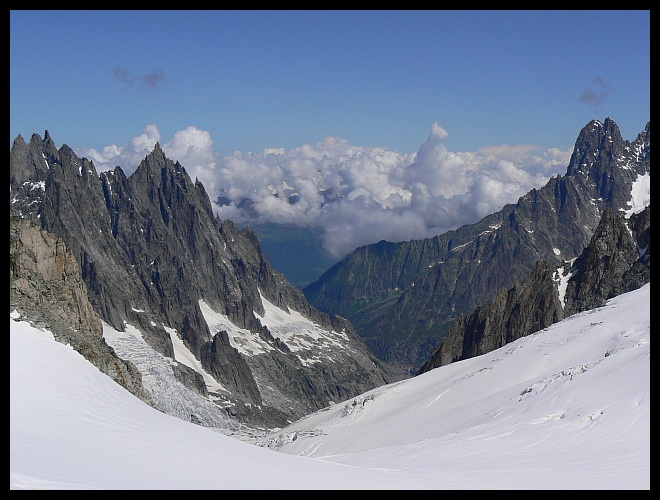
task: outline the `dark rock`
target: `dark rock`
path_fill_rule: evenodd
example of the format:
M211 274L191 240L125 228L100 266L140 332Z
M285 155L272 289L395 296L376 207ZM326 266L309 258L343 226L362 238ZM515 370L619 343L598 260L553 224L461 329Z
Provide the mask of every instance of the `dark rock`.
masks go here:
M449 332L441 346L435 350L428 361L421 367L419 373L423 373L433 368L480 355L499 348L517 339L542 329L562 319L563 313L554 279L555 269L542 262L538 262L533 272L511 289L503 289L497 293L493 302L479 307L470 315L462 315Z
M258 425L280 425L323 407L339 396L348 398L392 380L386 368L369 350L351 326L311 306L302 291L273 269L263 254L255 232L215 217L206 191L199 181L192 182L182 165L165 157L159 143L128 178L120 168L98 174L92 162L78 157L66 144L57 150L49 134L43 141L36 133L28 144L17 136L10 153L10 215L28 218L45 230L62 239L79 264L93 310L111 327L122 332L127 324L137 327L145 341L161 355L175 359L171 329L212 376L227 389L232 414L243 422ZM314 344L308 347L310 357L317 356L318 362L304 365L283 339L276 338L256 317L264 315L263 297L287 313L294 310L345 347L330 357ZM211 331L201 310L201 300L237 328L258 336L268 348L265 354L251 356L238 351L223 332ZM185 385L200 393L199 380L193 380L185 368L174 370Z
M633 215L628 219L610 209L606 209L588 245L572 264L565 263L556 269L541 261L537 262L534 271L510 289L502 289L497 293L493 302L479 307L470 315L462 315L441 344L421 367L418 373L423 373L437 367L490 352L524 336L537 332L570 315L602 306L612 297L638 288L650 281L650 204L641 212ZM561 293L559 284L563 278L567 280L566 289Z
M607 300L621 293L635 289L650 281L650 205L644 211L633 216L628 220L610 209L606 210L589 244L571 266L571 277L568 281L564 301L564 312L566 316L579 312L603 306Z

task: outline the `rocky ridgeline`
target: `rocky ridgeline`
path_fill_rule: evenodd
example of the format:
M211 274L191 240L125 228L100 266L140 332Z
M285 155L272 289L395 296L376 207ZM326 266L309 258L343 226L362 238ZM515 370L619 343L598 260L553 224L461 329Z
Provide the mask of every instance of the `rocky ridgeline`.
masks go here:
M499 290L492 303L478 307L471 315L462 315L450 330L445 340L432 354L430 358L421 368L419 374L437 367L490 352L520 338L539 331L570 315L603 306L607 300L620 294L637 289L650 281L650 204L642 212L632 215L629 220L610 209L606 210L589 244L574 261L555 268L544 262L538 261L533 272L511 288ZM567 280L563 287L561 281Z
M431 238L398 243L381 242L356 249L304 290L311 303L322 310L348 318L374 353L397 370L402 378L415 374L446 337L450 329L462 315L471 314L478 306L493 302L498 291L511 288L533 271L538 261L544 261L554 268L577 257L588 244L606 209L611 208L618 214L628 209L633 184L641 175L650 174L650 122L632 143L623 139L615 122L609 118L603 123L592 119L579 133L566 175L553 177L541 188L532 190L512 204L474 224L464 226Z
M564 298L564 317L583 311L603 306L607 300L620 294L637 289L650 281L650 204L641 212L631 215L629 219L611 210L606 210L589 244L570 267L571 276L567 285Z
M222 221L213 215L211 203L201 182L191 180L183 166L165 157L159 143L128 178L120 168L98 174L92 162L78 157L66 144L58 149L47 131L43 139L34 133L28 144L18 135L10 151L10 215L31 220L39 227L61 239L74 256L88 291L90 304L100 319L119 332L128 324L138 329L146 342L161 355L175 359L172 330L207 372L227 391L222 394L208 394L201 374L178 362L175 372L183 384L206 397L222 399L222 412L249 425L280 426L336 401L347 399L392 380L380 361L370 352L349 322L322 312L310 305L303 293L272 268L262 252L256 235L248 228L242 230L230 221ZM265 313L262 296L285 314L295 310L341 348L329 353L321 342L300 342L294 332L287 338L275 336L261 321ZM201 301L229 321L222 327L208 325L201 308ZM260 352L248 350L251 341L263 347ZM308 339L311 332L299 332Z

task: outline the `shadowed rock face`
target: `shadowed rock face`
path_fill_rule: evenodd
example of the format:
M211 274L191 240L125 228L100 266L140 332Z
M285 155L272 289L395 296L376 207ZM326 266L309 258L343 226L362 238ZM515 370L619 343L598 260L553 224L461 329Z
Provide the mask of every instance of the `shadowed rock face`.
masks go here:
M628 220L610 210L606 210L589 244L582 253L574 262L571 268L572 275L568 282L565 297L564 315L568 315L602 306L609 299L615 296L635 289L650 281L650 205L643 211L634 215Z
M462 316L450 330L441 347L432 354L430 361L421 366L420 374L435 367L487 353L530 333L540 330L563 318L562 309L553 279L554 270L544 263L539 263L529 277L510 289L498 292L493 303L478 307L474 313L468 316Z
M607 300L621 294L638 288L650 281L650 204L642 212L632 215L629 220L610 209L606 209L588 245L572 264L567 263L557 268L550 267L547 263L539 261L532 272L512 288L499 290L492 303L478 307L472 314L462 316L450 330L445 340L422 366L419 373L423 373L437 367L490 352L519 338L541 330L570 315L605 305ZM562 277L568 281L561 297L559 283Z
M158 143L129 178L119 168L98 174L90 160L79 158L66 144L57 149L47 131L43 140L35 133L28 144L19 135L10 151L10 215L32 220L41 228L60 238L75 258L88 291L90 304L98 316L112 328L123 332L126 324L136 327L152 349L174 360L175 354L171 336L172 329L201 364L228 392L223 406L230 415L242 422L269 426L280 425L328 405L332 401L351 397L391 380L385 368L369 350L348 321L323 313L311 306L300 289L289 284L283 275L273 270L263 254L255 233L214 217L204 185L190 179L183 166L165 157ZM322 330L328 339L342 346L330 354L325 343L309 341L310 331L274 335L260 320L265 313L262 297L286 314L293 310ZM200 394L205 394L204 382L182 365L175 372L182 382ZM201 302L230 322L232 332L208 324L200 306ZM255 339L264 349L254 354L237 348L241 335ZM295 353L287 343L301 345L301 337L308 339ZM315 359L308 364L300 359Z
M358 248L326 272L321 278L303 289L311 303L322 310L348 318L375 354L398 370L400 378L414 374L446 337L451 326L463 315L470 314L478 306L492 302L500 289L509 289L535 269L536 262L542 260L554 267L577 257L588 244L606 209L611 208L617 213L627 210L633 183L639 176L650 172L650 122L632 143L622 139L617 125L609 117L605 122L591 121L579 133L566 175L551 178L543 188L532 190L512 204L472 225L467 225L431 238L398 243L382 242Z

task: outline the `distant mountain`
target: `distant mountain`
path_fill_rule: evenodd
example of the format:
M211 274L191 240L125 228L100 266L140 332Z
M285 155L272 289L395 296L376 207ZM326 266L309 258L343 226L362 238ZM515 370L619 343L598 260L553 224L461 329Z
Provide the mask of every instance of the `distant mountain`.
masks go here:
M443 342L422 366L419 373L423 373L437 367L490 352L518 339L539 331L571 315L604 306L607 300L626 292L635 290L650 282L650 204L642 212L634 214L628 219L607 208L589 244L576 259L555 269L540 261L531 273L511 288L499 291L492 303L480 306L470 315L460 317Z
M214 217L208 196L201 182L191 180L183 166L165 157L159 143L128 178L120 168L98 174L92 162L77 156L66 144L58 149L47 130L43 139L35 133L27 144L19 134L10 150L10 219L30 219L39 230L60 239L79 267L93 311L104 324L104 340L111 345L111 331L124 332L127 338L137 331L135 340L170 360L170 368L190 392L211 402L219 414L253 426L280 426L338 400L343 400L393 380L381 362L372 354L347 320L324 313L311 306L301 290L272 268L263 253L254 231ZM19 286L9 304L26 320L39 320ZM144 378L155 377L150 364L136 354L134 361ZM159 399L146 391L154 406L166 412L172 405L166 396Z
M512 287L532 271L539 260L553 267L576 258L588 244L606 209L621 213L630 210L635 183L650 175L650 122L632 143L623 139L615 122L608 117L603 123L593 119L580 131L565 175L551 178L545 186L531 191L512 204L476 223L430 238L399 243L382 242L358 248L323 274L320 279L304 288L305 295L314 306L331 314L338 314L349 319L374 353L397 370L400 378L415 374L447 336L449 330L461 316L471 314L476 307L493 301L498 291Z
M306 286L315 281L328 269L336 263L336 259L328 255L324 248L321 238L322 234L320 229L312 227L267 222L258 224L252 223L247 224L257 235L262 249L272 266L284 275L291 284L301 287Z

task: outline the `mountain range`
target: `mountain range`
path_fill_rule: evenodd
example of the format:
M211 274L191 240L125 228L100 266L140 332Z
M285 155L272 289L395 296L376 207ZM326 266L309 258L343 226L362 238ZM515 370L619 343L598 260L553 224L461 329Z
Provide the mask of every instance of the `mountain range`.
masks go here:
M566 317L603 306L611 298L639 288L650 281L650 204L638 213L634 213L628 218L607 208L589 244L577 258L561 267L554 269L544 262L539 261L532 272L510 289L499 290L492 303L479 306L471 315L461 316L442 343L420 369L420 374L437 367L490 352L520 338L544 329Z
M593 120L580 132L567 172L475 224L431 238L400 243L381 242L356 249L303 291L272 267L254 230L215 217L202 183L191 180L183 166L166 158L158 144L128 178L120 167L98 174L92 162L75 154L66 144L58 149L47 130L43 139L34 133L28 144L18 135L10 150L10 310L21 319L49 328L60 342L67 343L145 403L176 417L244 437L287 425L306 415L379 387L450 362L482 354L578 312L604 304L605 300L650 281L650 197L644 198L650 177L650 123L632 144L622 139L615 123L609 118L603 123Z
M111 345L112 332L135 333L134 344L143 343L172 362L168 368L188 391L203 400L194 409L185 409L185 418L208 425L220 425L231 420L255 427L278 427L338 400L349 398L392 380L383 364L368 349L348 320L312 308L300 288L294 286L270 266L253 231L215 217L202 183L190 179L183 166L165 157L158 144L128 178L120 168L98 174L92 162L76 155L66 144L58 149L47 130L43 139L34 133L28 144L18 135L10 151L10 235L15 235L10 245L10 308L18 311L23 319L52 324L57 333L137 395L146 396L155 407L171 412L168 391L159 391L161 382L135 346L114 357L121 345ZM109 345L104 360L76 338L84 336ZM42 303L54 299L61 303L52 309L63 312L47 317L33 310L35 301ZM48 294L54 280L63 287L76 286L68 295ZM59 255L68 251L65 270L57 260L41 258L45 255ZM106 369L121 362L117 358L130 362L123 371Z
M447 336L450 329L462 316L471 314L477 307L493 302L499 291L513 287L533 271L539 260L557 268L576 259L589 243L607 208L618 214L630 214L632 201L639 186L650 186L650 121L632 142L623 139L615 122L609 118L602 122L593 119L580 131L565 175L552 177L541 189L533 189L517 201L477 222L430 238L395 243L384 241L358 248L325 272L318 280L303 289L312 305L331 314L337 314L350 320L371 350L403 379L415 374Z

